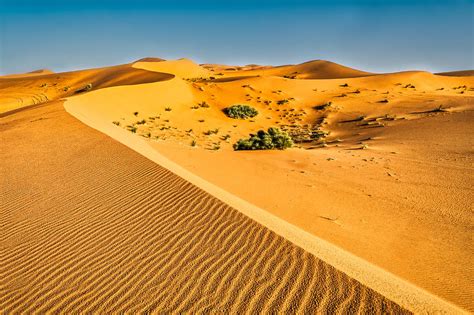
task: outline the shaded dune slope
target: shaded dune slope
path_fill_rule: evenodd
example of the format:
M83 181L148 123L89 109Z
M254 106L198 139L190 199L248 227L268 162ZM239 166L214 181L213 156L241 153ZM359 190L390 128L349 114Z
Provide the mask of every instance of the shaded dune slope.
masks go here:
M4 149L0 153L2 161L0 223L2 229L0 235L0 310L7 313L50 312L121 312L156 311L291 312L404 313L398 306L282 238L177 176L95 130L87 127L65 112L61 103L56 102L29 109L0 119L0 135Z
M315 60L295 65L286 65L273 67L269 66L261 66L231 67L225 67L221 65L214 65L208 64L202 66L206 68L215 72L222 72L226 75L231 76L277 76L298 79L327 79L350 78L367 76L373 74L341 65L333 62L322 60Z
M446 72L436 73L437 75L450 76L474 76L474 70L462 70L458 71L454 71Z

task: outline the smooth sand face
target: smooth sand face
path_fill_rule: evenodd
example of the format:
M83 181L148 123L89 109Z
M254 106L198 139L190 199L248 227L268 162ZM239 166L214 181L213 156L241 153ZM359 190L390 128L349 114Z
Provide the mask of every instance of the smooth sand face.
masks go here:
M473 255L467 250L472 242L472 193L473 129L474 78L443 76L418 71L371 76L367 73L322 61L316 61L294 66L279 67L206 65L201 67L185 59L177 61L142 61L122 67L122 71L158 71L160 77L140 82L139 72L134 83L159 82L145 84L110 87L70 98L67 105L77 113L109 128L115 122L119 130L136 127L136 136L147 140L155 149L204 179L262 208L296 226L336 245L430 292L472 311ZM251 133L272 126L280 126L293 132L316 126L331 134L323 141L301 144L301 148L269 152L233 152L231 144ZM221 109L236 103L250 105L258 109L259 115L250 121L232 120L223 114ZM129 79L105 67L108 81L125 83ZM331 105L323 109L314 108L330 101ZM288 100L287 104L277 105L278 100ZM198 80L206 76L215 78L211 80Z
M74 313L147 312L213 312L236 313L274 312L407 313L395 304L340 272L196 187L110 138L84 125L65 112L61 103L51 103L0 118L2 149L2 197L0 223L2 227L0 271L1 275L0 310L9 313L50 312Z

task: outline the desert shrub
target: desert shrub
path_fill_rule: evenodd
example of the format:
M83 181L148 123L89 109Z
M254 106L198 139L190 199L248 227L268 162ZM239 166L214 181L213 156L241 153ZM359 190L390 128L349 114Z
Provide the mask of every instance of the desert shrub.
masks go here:
M113 124L117 126L120 126L120 122L118 121L113 121Z
M289 103L289 100L287 99L281 99L283 100L278 100L277 103L277 105L283 105Z
M258 111L255 109L247 105L234 105L224 109L224 112L228 117L236 119L244 119L254 117L258 115Z
M326 103L321 105L314 106L313 109L318 110L323 110L331 106L332 104L332 102L330 101Z
M93 86L92 83L90 83L84 86L84 87L80 89L75 91L75 93L79 93L86 92L91 90Z
M166 107L165 110L166 111L170 111L173 110L169 107Z
M293 143L292 139L286 132L281 130L277 128L272 127L267 130L269 131L260 130L255 134L250 134L250 138L246 139L241 139L237 141L234 145L234 150L262 150L279 149L281 150L292 147Z
M217 127L216 129L212 130L205 131L204 134L207 135L217 134L219 130Z

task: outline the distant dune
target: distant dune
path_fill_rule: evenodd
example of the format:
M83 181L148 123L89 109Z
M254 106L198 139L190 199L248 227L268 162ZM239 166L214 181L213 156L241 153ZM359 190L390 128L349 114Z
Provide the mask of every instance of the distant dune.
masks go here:
M437 75L452 76L474 76L474 70L465 70L461 71L456 71L446 72L436 73Z

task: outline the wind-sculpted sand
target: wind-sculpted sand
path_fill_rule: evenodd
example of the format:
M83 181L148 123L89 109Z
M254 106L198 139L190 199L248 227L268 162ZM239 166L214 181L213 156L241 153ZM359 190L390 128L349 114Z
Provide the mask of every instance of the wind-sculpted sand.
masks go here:
M472 290L474 255L468 249L472 243L474 78L471 70L434 74L422 71L375 74L320 60L283 66L197 64L188 59L168 60L147 57L131 64L57 74L47 70L0 77L1 154L2 166L0 309L9 312L56 310L67 312L108 311L195 311L252 312L261 311L365 313L402 311L393 302L415 313L460 313L474 310ZM233 152L233 143L268 127L278 127L293 137L295 147L285 151ZM225 115L225 107L243 103L259 111L252 119L233 119ZM65 113L60 104L39 105L67 97L64 108L87 127Z
M0 217L0 310L5 313L58 312L66 313L107 312L228 312L241 313L270 312L405 313L400 307L279 236L191 184L112 139L84 125L64 111L60 102L28 109L0 118L2 172L1 181L2 197Z

